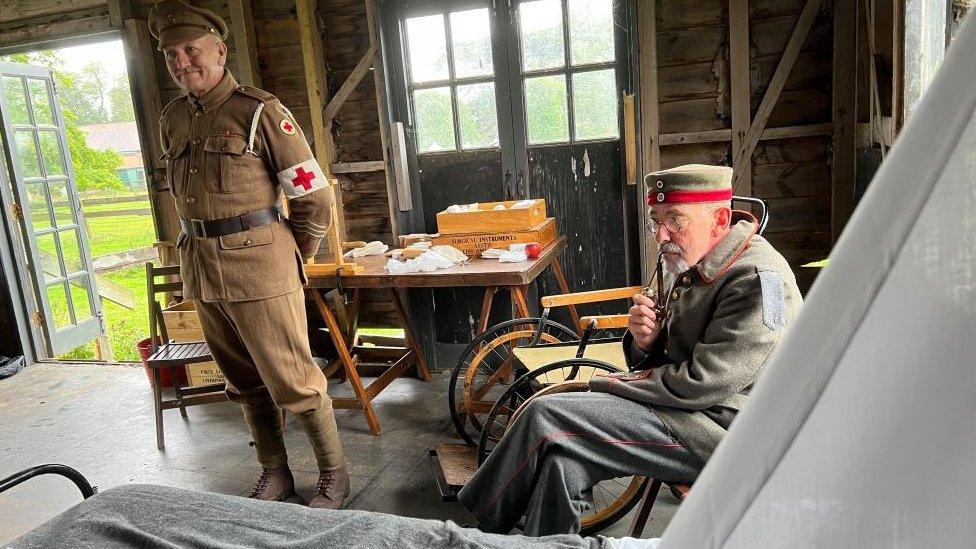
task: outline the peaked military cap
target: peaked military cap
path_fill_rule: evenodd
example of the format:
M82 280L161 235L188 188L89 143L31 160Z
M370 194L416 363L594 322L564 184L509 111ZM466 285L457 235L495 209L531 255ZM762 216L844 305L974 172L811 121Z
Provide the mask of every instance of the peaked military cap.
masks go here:
M733 171L731 167L696 164L689 164L647 174L644 178L647 205L681 203L714 202L730 200L733 194L732 183Z
M228 34L228 28L223 19L211 10L190 6L179 0L162 0L153 7L149 15L148 24L151 35L159 40L157 49L161 51L167 44L195 39L207 34L216 36L225 41Z

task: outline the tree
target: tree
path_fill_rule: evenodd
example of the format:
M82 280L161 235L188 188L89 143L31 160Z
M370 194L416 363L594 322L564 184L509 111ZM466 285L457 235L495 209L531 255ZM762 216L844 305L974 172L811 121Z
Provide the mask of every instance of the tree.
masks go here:
M63 65L54 50L8 55L4 60L21 63L46 66L53 69L53 75L59 91L57 97L60 102L66 130L66 137L79 191L103 190L124 191L128 189L118 176L117 171L122 165L122 157L114 151L94 149L88 146L85 133L78 127L81 118L75 110L79 105L75 102L94 93L101 95L102 83L84 83L86 79L96 78L101 72L97 66L89 65L80 73L65 73L54 68ZM59 143L51 132L40 132L41 156L49 174L58 169L58 161L62 156ZM5 90L13 117L20 120L29 120L25 94ZM88 118L86 124L93 117L107 122L108 117L104 107L104 99L80 106ZM39 160L32 149L24 148L18 151L22 163L29 173L39 173ZM35 113L48 112L39 103L35 100Z
M105 90L102 81L102 71L100 66L94 62L87 65L79 72L71 73L55 70L55 78L58 84L60 101L63 109L71 110L76 115L76 123L80 125L99 123L105 123L109 121L108 111L105 104Z
M109 97L109 104L111 112L110 121L115 122L135 122L135 116L128 80L123 74L122 76L117 77L108 93Z

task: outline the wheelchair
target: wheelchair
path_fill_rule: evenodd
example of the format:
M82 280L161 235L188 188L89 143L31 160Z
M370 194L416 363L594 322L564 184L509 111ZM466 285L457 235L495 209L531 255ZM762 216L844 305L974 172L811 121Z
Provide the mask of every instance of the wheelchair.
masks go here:
M542 297L540 301L543 311L539 317L509 320L491 327L468 345L452 373L448 397L451 417L459 436L468 444L477 447L478 465L482 464L527 403L540 396L572 391L587 391L589 377L628 371L621 343L629 319L626 313L580 317L579 326L571 328L549 318L553 308L627 300L646 289L642 285L620 288ZM581 518L581 535L592 535L617 522L636 506L649 487L656 494L661 482L643 475L602 481L592 488L592 507ZM761 199L735 196L732 200L755 206L759 211L758 234L762 234L769 221L769 206ZM687 494L687 487L670 486L671 492L680 500ZM663 277L659 257L657 295L663 295Z

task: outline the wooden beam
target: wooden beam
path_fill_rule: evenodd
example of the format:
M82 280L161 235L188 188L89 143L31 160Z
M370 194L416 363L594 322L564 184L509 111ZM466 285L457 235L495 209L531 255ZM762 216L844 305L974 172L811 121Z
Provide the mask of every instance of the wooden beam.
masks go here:
M101 6L70 11L66 10L59 13L9 22L0 23L0 47L7 53L57 47L66 40L82 38L93 40L97 35L114 31L108 6L103 2Z
M640 98L641 172L645 174L661 169L661 162L659 136L659 110L656 5L656 0L637 1L638 53L640 82L639 87ZM638 238L641 248L641 265L642 279L647 280L653 271L659 248L653 238ZM639 234L643 235L647 210L643 205L644 186L642 182L638 187L638 202L641 206L638 209Z
M377 52L377 45L372 43L368 49L339 89L326 106L323 115L327 121L332 121L347 99L359 84L367 72L371 69Z
M378 121L385 168L385 178L387 190L387 202L392 235L397 237L400 233L398 215L399 196L397 192L396 174L392 170L391 158L393 153L391 146L390 121L384 78L384 70L382 56L379 51L379 29L376 17L375 0L365 0L365 4L370 44L377 52L373 59L373 79Z
M733 186L737 186L737 177L747 159L751 162L752 154L764 129L801 49L811 29L820 10L823 0L807 0L764 95L753 120L740 148L738 153L732 155L738 161L734 162ZM841 54L850 56L853 50L844 50Z
M322 113L327 100L327 87L324 47L314 7L315 0L296 0L296 15L298 20L306 85L312 122L313 138L313 151L334 190L336 206L334 219L338 226L338 240L345 240L346 236L342 193L338 181L328 168L336 159L334 145L331 132L331 121L317 113ZM331 249L335 264L341 262L342 249ZM334 248L336 239L332 238L329 246Z
M832 111L833 127L832 146L831 229L832 241L836 241L853 211L856 174L856 69L856 57L851 53L856 51L857 41L857 11L856 0L834 0L834 19L832 94Z
M627 185L636 185L638 181L637 151L636 134L636 126L635 95L625 93L623 97L623 107L624 127L623 136L625 168L626 176L625 180Z
M334 163L329 166L333 174L356 173L360 173L382 171L386 170L386 163L383 161L366 161L362 162Z
M262 80L260 74L258 53L252 9L250 0L227 0L230 13L230 22L232 30L238 68L236 76L240 83L251 86L262 87Z
M728 129L692 132L661 134L659 138L659 146L689 145L687 144L729 142L732 137L732 131ZM760 136L760 140L786 139L795 138L833 135L833 123L824 123L781 127L764 129Z
M752 196L752 165L751 150L748 158L740 159L738 155L744 152L743 143L751 124L750 47L749 9L748 0L729 0L729 46L730 50L731 134L733 158L733 166L737 166L735 177L734 191L736 195Z
M159 160L163 153L160 137L160 128L159 123L162 110L159 85L155 68L155 43L149 32L147 22L141 19L127 19L124 23L123 43L132 90L135 112L140 121L140 141L147 174L148 190L155 217L157 240L175 242L181 231L174 201L169 191L169 182L164 163Z
M3 9L0 13L0 22L20 21L36 17L53 15L69 11L88 9L100 7L105 4L105 0L5 0Z
M108 0L107 4L109 13L109 20L112 28L120 29L124 29L125 20L131 18L131 8L129 0Z

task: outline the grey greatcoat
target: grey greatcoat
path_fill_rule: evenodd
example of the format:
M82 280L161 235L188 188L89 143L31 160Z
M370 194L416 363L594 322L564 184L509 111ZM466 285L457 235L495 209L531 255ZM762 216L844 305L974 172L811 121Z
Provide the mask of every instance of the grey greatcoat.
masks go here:
M554 394L532 401L458 495L459 502L476 516L482 530L507 533L525 513L524 532L530 536L580 531L580 512L590 504L585 490L601 481L631 475L646 475L669 482L692 483L736 415L769 355L798 311L802 299L786 260L756 233L755 218L739 213L730 233L695 267L677 277L670 294L671 317L648 354L640 351L629 337L624 342L633 373L590 379L591 393Z
M652 405L673 435L704 463L710 456L742 406L771 353L799 312L803 300L793 274L785 259L761 236L756 235L757 225L752 215L737 213L730 233L698 264L676 278L670 297L671 316L649 353L641 352L628 332L623 344L632 373L610 377L596 377L590 380L590 390L610 393L627 399Z

